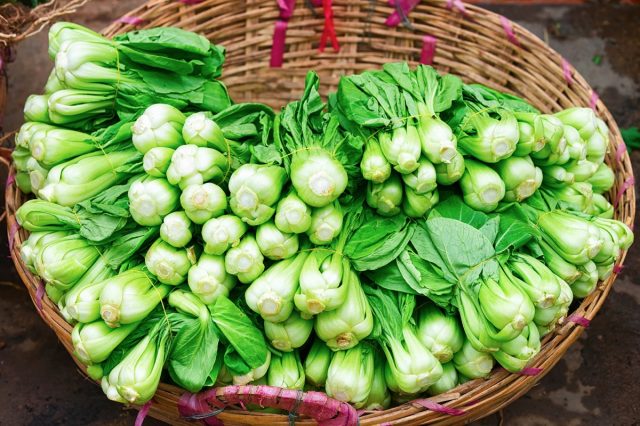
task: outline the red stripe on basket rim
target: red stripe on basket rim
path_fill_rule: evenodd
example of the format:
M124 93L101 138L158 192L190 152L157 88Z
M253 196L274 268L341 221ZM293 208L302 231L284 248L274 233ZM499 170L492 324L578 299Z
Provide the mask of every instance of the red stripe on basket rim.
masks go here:
M616 162L620 163L621 162L624 155L624 154L627 150L626 144L622 140L618 145L616 149L616 154L615 156Z
M620 264L615 264L612 271L616 274L620 274L624 268L624 265Z
M595 111L597 108L597 103L599 99L599 96L595 90L592 90L591 93L589 101L589 107Z
M571 69L571 66L568 61L564 58L562 58L561 62L562 66L563 74L565 80L568 85L572 85L574 81Z
M36 292L35 299L35 303L38 310L38 311L42 311L43 307L42 302L44 296L46 292L45 285L43 281L42 280L38 280L38 286Z
M542 368L530 367L524 367L519 373L520 375L527 376L535 376L541 373L543 370Z
M418 399L411 401L413 403L423 407L429 410L436 412L453 416L458 416L466 414L464 411L456 408L448 407L425 398L426 399Z
M519 47L521 46L520 42L517 37L513 29L513 26L510 20L503 16L500 16L500 21L505 34L508 40L513 44Z
M628 189L634 186L635 182L634 176L630 176L623 182L619 189L616 197L613 204L614 208L617 208L624 195Z
M15 182L16 177L15 174L9 174L7 178L6 185L6 187L12 186Z
M134 26L137 26L142 24L146 21L144 19L136 16L122 16L124 17L120 17L117 21L118 22Z
M433 36L429 35L425 35L422 40L423 44L421 52L420 60L421 64L432 65L434 60L437 44L437 38Z
M324 27L319 46L319 51L324 52L328 38L329 40L330 38L333 49L337 53L340 49L336 33L334 20L332 0L322 0L324 16Z
M179 2L184 4L187 5L193 5L198 4L203 2L205 0L178 0Z
M581 326L585 328L589 327L590 323L590 320L581 315L574 313L567 317L566 320L575 324Z
M407 20L410 13L420 2L420 0L396 0L398 1L392 0L388 2L391 6L395 7L396 10L389 15L385 22L385 25L392 27L399 25L403 21Z
M146 417L147 416L152 404L152 401L147 401L142 407L138 412L138 413L135 420L134 426L142 426L144 421Z

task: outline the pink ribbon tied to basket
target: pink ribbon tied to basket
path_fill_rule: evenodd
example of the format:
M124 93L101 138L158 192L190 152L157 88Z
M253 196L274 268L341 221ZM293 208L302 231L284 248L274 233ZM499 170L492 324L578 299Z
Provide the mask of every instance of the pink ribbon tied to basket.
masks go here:
M358 422L358 415L355 409L349 404L330 398L324 393L312 391L306 392L261 385L248 385L246 386L228 386L221 388L215 388L195 394L189 393L184 393L179 402L178 409L181 416L186 419L202 421L206 424L215 426L224 424L216 416L229 406L236 405L257 405L263 407L279 408L289 412L291 423L299 414L313 418L320 424L327 426L355 426Z
M270 67L282 67L285 49L286 34L288 26L288 22L295 10L296 0L277 0L280 11L279 19L275 24L270 61ZM311 0L312 5L317 6L322 5L324 16L324 27L319 46L320 53L324 51L328 40L331 40L332 47L336 52L339 51L339 45L336 33L334 21L332 0Z

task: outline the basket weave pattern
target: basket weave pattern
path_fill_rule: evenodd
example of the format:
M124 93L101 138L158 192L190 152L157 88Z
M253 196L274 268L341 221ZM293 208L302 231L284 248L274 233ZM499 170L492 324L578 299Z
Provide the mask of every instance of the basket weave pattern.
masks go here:
M499 15L474 6L466 6L466 16L446 8L444 1L421 2L410 15L412 28L384 26L384 21L393 10L384 0L334 0L333 11L341 48L338 53L330 49L320 54L317 48L323 25L321 9L316 15L300 0L288 24L283 68L270 68L269 63L274 25L280 14L276 0L206 0L190 6L173 0L152 0L129 14L140 26L116 23L106 29L105 34L109 36L139 28L158 26L176 26L200 33L228 49L223 78L235 102L263 102L278 108L301 94L307 69L317 70L321 79L321 92L325 94L335 89L341 75L373 68L390 61L408 61L415 65L419 59L424 35L437 37L437 45L433 65L441 72L449 72L461 76L463 80L477 82L522 96L543 112L550 112L571 106L587 106L594 101L592 90L580 74L573 70L571 85L563 78L562 58L539 39L520 26L512 24L518 44L508 41ZM469 382L431 400L465 412L462 416L453 416L429 410L416 403L407 403L384 411L365 413L360 417L360 424L371 425L389 422L395 424L453 424L478 419L497 411L525 393L551 369L582 332L584 327L568 320L553 333L544 338L541 351L529 366L542 370L535 376L511 374L497 368L488 379ZM19 258L19 247L28 235L16 225L15 210L27 199L12 185L8 185L6 197L6 208L12 258L41 316L55 332L67 350L72 352L71 327L59 314L55 305L41 295L41 286L37 278L30 274ZM616 154L622 139L616 123L602 102L596 101L597 114L610 126L611 146L606 161L616 173L616 182L608 197L617 203L615 217L632 226L635 210L635 194L632 184L633 172L627 151ZM161 384L153 400L149 415L174 424L194 424L180 418L177 406L183 391L175 386ZM217 417L225 424L290 424L287 415L249 413L235 406L225 410ZM590 321L600 308L609 292L616 277L615 272L579 305L573 315ZM298 417L296 424L315 424L310 418ZM250 387L241 388L238 393L251 392ZM216 394L223 400L223 388ZM626 251L618 261L619 266L624 260Z

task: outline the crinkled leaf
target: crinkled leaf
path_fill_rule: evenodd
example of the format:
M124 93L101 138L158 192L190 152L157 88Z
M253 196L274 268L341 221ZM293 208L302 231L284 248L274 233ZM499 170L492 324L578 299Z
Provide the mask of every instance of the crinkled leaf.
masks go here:
M385 218L369 213L363 222L362 226L355 231L345 246L345 253L350 259L355 269L361 271L378 269L392 261L402 252L412 237L415 229L413 222L406 221L406 217L398 216L391 218Z
M443 277L432 264L420 258L416 253L406 250L396 260L399 271L408 285L417 293L426 296L440 306L450 311L455 292L456 285Z

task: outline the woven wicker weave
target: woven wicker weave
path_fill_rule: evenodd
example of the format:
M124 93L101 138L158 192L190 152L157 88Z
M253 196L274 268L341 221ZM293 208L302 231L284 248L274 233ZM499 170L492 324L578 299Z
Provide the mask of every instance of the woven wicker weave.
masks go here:
M591 88L579 74L573 70L573 82L569 85L563 76L562 58L536 37L518 25L512 25L519 45L509 42L502 26L508 23L495 14L474 6L466 6L467 16L447 9L444 2L423 2L409 15L413 29L402 27L389 28L383 22L393 10L384 0L334 0L333 10L341 51L319 53L317 47L323 24L321 13L316 18L301 0L289 21L283 68L269 68L269 61L274 25L280 13L275 0L205 0L194 5L188 5L172 0L153 0L128 14L143 27L176 26L201 33L227 48L228 55L223 77L235 101L259 101L278 107L300 95L307 70L314 69L320 73L323 94L335 89L340 75L376 67L387 61L406 60L415 63L419 59L424 35L432 35L438 39L434 65L439 71L455 73L467 81L474 81L521 95L542 111L549 112L575 105L588 106L593 100ZM453 424L482 418L502 408L525 393L549 371L584 330L573 322L567 322L544 339L541 352L529 366L542 369L536 376L510 374L501 369L495 370L489 379L471 381L431 400L465 412L456 417L429 410L411 402L385 411L362 414L360 424ZM56 308L48 299L37 300L38 280L29 273L19 258L19 246L28 235L17 227L15 211L26 199L10 184L6 196L9 234L15 241L11 248L11 256L35 303L40 306L39 313L56 333L67 350L71 351L70 327L58 313ZM608 196L618 201L615 217L632 226L635 210L635 193L632 186L619 197L616 188L627 187L633 176L629 156L624 152L620 160L616 161L616 147L623 142L615 122L602 102L596 101L597 112L609 126L612 145L606 161L616 172L616 184ZM174 386L162 384L153 400L150 415L174 424L191 424L178 416L177 403L183 392ZM287 415L249 413L237 407L229 407L217 417L226 424L290 424ZM600 308L616 278L615 274L599 285L596 291L582 302L575 312L576 316L592 319ZM111 35L135 29L130 25L119 23L106 28L105 34ZM314 424L310 418L298 417L297 424ZM251 393L251 388L240 388L237 393ZM618 263L622 263L627 253L622 253Z

